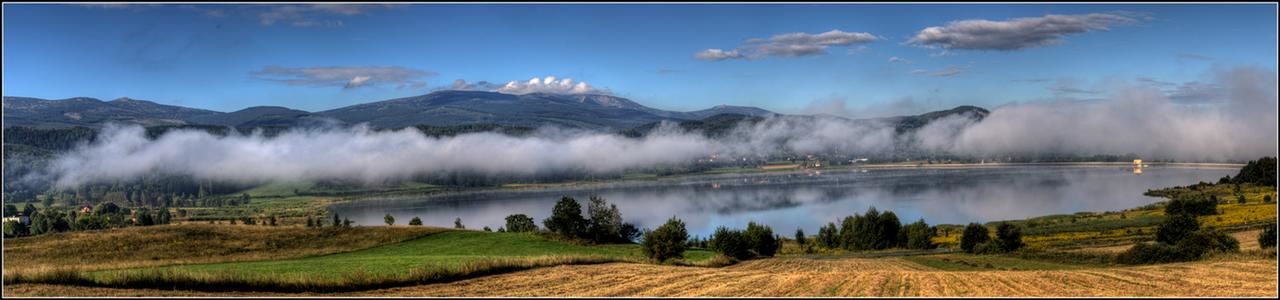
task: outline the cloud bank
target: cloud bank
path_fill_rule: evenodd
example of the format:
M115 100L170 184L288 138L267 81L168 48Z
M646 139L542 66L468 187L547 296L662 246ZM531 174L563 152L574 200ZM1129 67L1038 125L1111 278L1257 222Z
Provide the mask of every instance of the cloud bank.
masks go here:
M741 59L745 58L756 59L770 56L787 57L795 57L827 54L828 47L837 46L848 46L870 42L883 39L872 34L864 32L846 32L838 30L833 30L817 34L797 32L774 35L768 38L757 38L749 39L742 45L735 49L725 50L716 48L708 49L695 53L695 59L717 61L729 59Z
M1042 17L1020 18L1003 21L995 21L980 19L953 21L943 26L928 27L920 31L906 43L924 47L940 47L944 49L981 50L994 50L1009 51L1059 44L1066 35L1097 31L1105 31L1114 26L1135 24L1138 20L1123 13L1096 13L1077 15L1046 15Z
M877 121L855 122L833 117L800 118L775 116L754 124L742 123L722 137L712 138L665 123L645 138L627 138L608 133L544 128L521 138L494 133L473 133L433 139L414 130L372 131L366 127L298 129L270 138L259 135L218 137L201 131L176 130L149 141L140 127L107 127L96 142L56 157L47 173L62 187L86 182L122 179L157 173L189 175L204 179L248 182L342 178L372 182L418 175L464 174L533 176L558 172L612 173L661 165L686 164L713 155L734 159L779 154L814 154L875 155L908 148L990 159L1003 159L1008 156L1126 154L1132 153L1148 159L1191 161L1243 161L1277 153L1277 80L1275 71L1247 68L1217 71L1205 81L1222 88L1212 91L1208 104L1185 105L1154 86L1140 83L1117 85L1103 91L1102 100L1039 102L998 106L981 122L962 116L941 117L916 131L899 136L891 124ZM563 81L549 80L554 86Z

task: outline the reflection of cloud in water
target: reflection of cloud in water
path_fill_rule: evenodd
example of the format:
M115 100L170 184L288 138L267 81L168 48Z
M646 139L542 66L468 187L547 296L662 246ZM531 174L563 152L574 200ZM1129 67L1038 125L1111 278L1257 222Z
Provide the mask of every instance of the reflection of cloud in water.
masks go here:
M651 229L674 215L685 221L692 235L706 236L718 226L744 227L749 220L772 225L778 234L789 234L798 227L814 233L822 225L873 207L894 211L904 223L923 218L931 224L981 222L1084 211L1107 211L1135 207L1156 201L1141 194L1148 189L1210 181L1235 172L1230 169L1152 168L1140 176L1120 167L1047 167L1041 166L946 170L878 170L865 173L831 173L818 177L800 177L781 175L745 175L734 177L697 177L684 181L653 186L616 186L591 189L457 194L426 199L365 200L335 208L361 225L380 225L384 214L391 212L402 225L415 216L421 217L426 225L451 226L455 217L460 217L469 228L500 227L506 215L524 213L534 218L540 225L561 195L570 195L585 205L589 195L598 194L619 206L625 220ZM756 184L766 178L771 184ZM712 183L720 183L720 188L712 188Z

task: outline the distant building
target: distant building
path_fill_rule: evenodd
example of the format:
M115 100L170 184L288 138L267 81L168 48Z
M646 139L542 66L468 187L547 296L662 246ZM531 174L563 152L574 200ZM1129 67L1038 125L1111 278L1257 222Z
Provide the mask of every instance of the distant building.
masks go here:
M31 224L29 216L25 216L23 212L19 212L13 217L7 217L3 218L3 222L15 221L24 225L29 225Z

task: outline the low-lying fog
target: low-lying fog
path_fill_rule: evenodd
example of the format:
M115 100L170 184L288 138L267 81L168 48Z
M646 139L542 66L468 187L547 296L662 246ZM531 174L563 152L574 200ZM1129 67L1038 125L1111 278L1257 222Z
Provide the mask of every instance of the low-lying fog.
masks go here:
M463 172L474 174L533 175L560 172L614 172L657 165L685 163L713 154L737 157L780 153L843 153L857 155L891 150L897 142L906 140L916 147L976 157L1046 153L1091 155L1132 153L1149 160L1210 161L1244 161L1276 153L1277 96L1275 71L1240 68L1217 72L1209 84L1219 88L1211 99L1194 103L1173 100L1155 86L1125 83L1110 89L1104 100L1079 102L1035 102L995 107L986 119L976 124L964 117L942 118L907 136L896 136L892 127L881 124L860 124L820 119L808 121L774 118L752 125L739 126L727 138L713 139L665 125L646 138L634 139L598 132L570 131L544 128L528 136L516 137L493 133L476 133L440 138L426 137L415 130L373 131L365 127L298 130L270 138L258 135L217 137L201 131L174 131L149 141L140 127L107 127L96 143L58 157L47 171L37 175L65 187L93 181L125 179L153 172L188 175L203 179L253 183L338 178L375 182L418 175Z

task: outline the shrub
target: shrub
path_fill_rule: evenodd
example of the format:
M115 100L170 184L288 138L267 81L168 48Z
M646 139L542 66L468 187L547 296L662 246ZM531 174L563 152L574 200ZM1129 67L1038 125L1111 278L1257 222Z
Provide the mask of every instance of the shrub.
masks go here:
M581 215L581 206L572 198L566 196L559 200L553 209L552 215L543 222L546 229L565 237L574 238L582 236L588 221Z
M1005 250L1007 246L999 239L995 239L984 243L980 243L974 246L973 253L978 254L996 254L1008 252Z
M1116 262L1124 264L1145 264L1184 261L1189 260L1176 247L1162 243L1138 243L1129 249L1116 256Z
M672 216L666 223L654 230L643 233L642 249L643 253L648 257L657 261L662 262L674 258L683 258L683 253L685 249L685 242L688 238L688 234L684 222Z
M1271 248L1276 247L1277 241L1277 232L1276 234L1277 224L1273 223L1266 227L1259 235L1258 240L1260 248Z
M990 241L989 233L987 228L981 224L975 223L970 223L965 228L962 234L960 242L960 246L963 251L973 253L977 245Z
M1182 215L1172 215L1166 218L1159 226L1156 233L1156 241L1162 243L1171 244L1175 244L1179 241L1199 229L1199 225L1195 217L1190 215L1180 214Z
M538 229L532 218L524 214L512 214L505 218L506 223L505 226L507 232L532 232Z
M709 241L710 248L717 253L740 260L745 260L751 258L750 246L746 236L742 231L732 229L722 226L716 229Z
M1272 199L1271 195L1264 195L1263 199L1263 203L1269 203L1273 200Z
M779 241L774 235L771 228L769 226L757 224L750 221L744 234L750 249L755 255L763 257L772 257L777 251L780 245Z
M1206 198L1201 194L1194 194L1192 195L1181 195L1171 200L1166 204L1165 211L1166 215L1188 215L1195 216L1212 215L1217 213L1217 202Z
M1011 252L1021 248L1025 245L1022 241L1022 236L1021 229L1017 226L1003 221L997 228L996 238L1000 243L1003 248L1003 252Z
M454 227L456 229L465 229L465 227L461 221L460 217L456 217L458 218L455 218Z
M421 226L423 225L421 220L420 218L415 216L415 217L410 220L408 224L408 225L413 226Z
M1183 255L1186 259L1193 260L1198 259L1207 253L1216 252L1239 252L1239 243L1233 238L1226 234L1216 230L1206 228L1195 231L1179 241L1174 245Z

